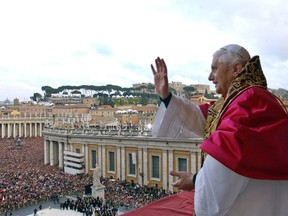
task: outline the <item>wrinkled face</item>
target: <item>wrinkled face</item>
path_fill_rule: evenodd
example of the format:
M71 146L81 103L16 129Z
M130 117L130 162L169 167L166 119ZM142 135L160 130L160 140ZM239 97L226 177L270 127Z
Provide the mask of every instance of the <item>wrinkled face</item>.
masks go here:
M226 95L234 77L234 67L225 63L219 62L218 59L213 58L211 66L211 72L208 78L209 80L213 82L213 84L215 84L216 93L220 94L224 96Z

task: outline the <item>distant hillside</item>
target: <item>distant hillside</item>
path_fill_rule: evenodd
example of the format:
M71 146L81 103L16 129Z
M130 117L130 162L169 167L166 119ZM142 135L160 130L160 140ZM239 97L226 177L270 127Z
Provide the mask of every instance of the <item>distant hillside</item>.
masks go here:
M128 88L123 88L119 86L115 85L107 84L109 85L104 86L84 85L76 86L64 85L66 86L61 86L57 88L53 88L49 86L44 86L40 89L45 92L44 93L44 97L46 98L50 97L54 95L67 95L71 96L75 95L79 95L83 97L96 97L100 95L106 94L108 96L114 95L115 94L122 95L126 93L133 93L133 92L138 89Z
M281 88L277 89L269 89L272 93L281 98L288 98L288 90Z
M114 96L122 96L124 97L129 96L155 99L158 98L154 91L155 86L149 82L149 85L145 84L136 88L130 87L131 88L116 86L118 85L113 85L109 84L105 86L84 85L76 86L64 85L66 86L61 86L57 88L53 88L49 86L44 86L40 89L44 92L44 95L38 93L34 93L30 98L34 101L48 101L49 98L54 96L55 97L67 96L74 97L105 97L111 98ZM288 98L288 90L281 88L277 89L269 89L272 93L282 98ZM175 89L171 89L171 92L175 92Z
M151 84L144 84L134 88L123 88L119 86L114 85L98 86L89 85L73 86L61 86L57 88L53 88L49 86L44 86L40 89L45 93L43 95L39 93L35 93L29 98L33 101L38 102L42 101L46 102L53 98L60 98L64 97L65 98L69 97L73 98L77 97L78 98L83 98L88 97L99 98L101 105L105 104L106 105L111 105L112 107L116 104L124 104L128 102L132 104L139 104L146 105L150 103L156 104L160 103L159 96L154 92L155 86Z

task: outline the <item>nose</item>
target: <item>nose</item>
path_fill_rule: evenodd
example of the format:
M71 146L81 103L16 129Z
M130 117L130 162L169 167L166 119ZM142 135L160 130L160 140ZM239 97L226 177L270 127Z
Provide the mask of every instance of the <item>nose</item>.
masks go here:
M211 71L208 77L209 82L210 81L213 81L214 77L214 75L213 71Z

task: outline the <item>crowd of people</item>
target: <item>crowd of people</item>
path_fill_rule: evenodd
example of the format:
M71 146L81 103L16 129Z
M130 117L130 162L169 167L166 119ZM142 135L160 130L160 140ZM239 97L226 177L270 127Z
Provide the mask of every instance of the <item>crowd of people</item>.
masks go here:
M167 196L171 195L171 191L167 193L164 189L159 189L156 187L143 186L136 184L132 181L128 182L124 180L116 179L118 180L112 179L101 178L101 182L105 187L105 201L101 198L97 197L87 196L79 197L75 200L71 199L67 199L64 203L60 203L60 209L67 210L69 209L80 212L88 216L93 215L99 215L112 216L117 215L118 209L122 207L123 210L129 210L141 207L145 205L160 199Z
M44 150L43 146L44 140L41 136L36 138L25 138L21 139L21 143L19 146L19 140L12 138L4 138L0 139L1 152L0 157L0 212L4 212L6 210L13 210L32 205L52 199L55 194L61 196L78 193L82 193L85 185L88 184L90 179L88 175L72 175L66 174L57 167L48 165L44 165Z
M119 206L130 208L138 208L163 197L170 195L171 193L159 188L144 186L123 180L117 179L101 178L101 182L105 187L105 202L101 202L95 198L88 196L83 196L85 186L91 184L92 180L91 176L87 174L81 175L74 175L66 174L56 166L44 165L44 137L37 137L35 138L19 138L4 138L0 139L1 152L0 153L0 212L10 211L32 205L39 204L48 200L54 201L58 205L59 198L68 195L74 195L78 196L77 202L73 201L69 201L69 210L71 206L77 210L88 213L94 211L96 215L113 215ZM66 203L59 203L62 209L66 209Z
M105 179L101 182L105 185L105 199L109 202L113 202L118 204L121 206L125 206L129 208L138 208L167 196L171 195L172 193L171 191L167 191L161 188L155 187L150 187L146 185L141 185L137 184L132 181L128 182L124 180Z
M98 197L97 198L90 196L82 196L84 197L79 197L75 200L68 198L65 202L60 204L60 209L65 210L72 210L83 213L83 215L90 216L113 216L117 214L118 210L118 208L114 205L109 204L111 203L105 203L103 199Z

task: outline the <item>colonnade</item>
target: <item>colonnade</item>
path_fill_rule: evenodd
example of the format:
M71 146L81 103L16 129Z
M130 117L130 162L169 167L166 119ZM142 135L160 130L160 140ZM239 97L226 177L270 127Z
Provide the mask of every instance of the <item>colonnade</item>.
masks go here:
M64 167L64 151L72 151L71 146L66 142L61 142L50 140L44 140L44 164L48 164L52 166L57 165L58 165L60 169L63 169Z
M65 170L66 157L67 151L71 154L77 154L76 151L83 156L83 163L85 164L83 168L83 173L92 173L94 168L92 161L92 151L96 152L97 163L100 167L104 177L112 177L116 179L121 179L132 180L136 183L143 184L156 184L160 187L167 190L173 190L171 183L175 181L174 177L169 175L170 171L178 169L178 158L187 160L187 171L195 173L200 169L201 157L201 151L198 146L202 141L198 139L180 140L169 140L139 137L103 136L94 136L65 133L59 134L44 131L44 163L53 166L58 165L60 169ZM152 176L152 157L159 157L160 164L159 173L159 179ZM136 170L134 174L129 173L129 153L135 154L136 162L135 161ZM111 161L110 154L112 151L113 159L116 168L111 172L109 164Z
M18 137L35 137L42 136L42 131L43 131L46 119L42 118L26 118L22 117L24 118L0 118L0 136L1 138Z

